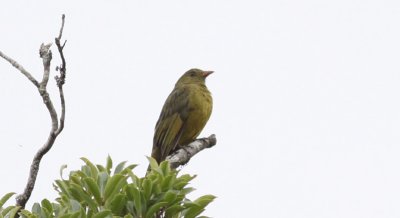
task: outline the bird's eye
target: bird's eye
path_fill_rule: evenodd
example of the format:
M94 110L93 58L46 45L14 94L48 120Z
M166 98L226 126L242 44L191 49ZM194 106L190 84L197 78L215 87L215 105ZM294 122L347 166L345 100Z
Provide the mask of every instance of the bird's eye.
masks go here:
M195 73L191 73L190 76L193 77L195 76Z

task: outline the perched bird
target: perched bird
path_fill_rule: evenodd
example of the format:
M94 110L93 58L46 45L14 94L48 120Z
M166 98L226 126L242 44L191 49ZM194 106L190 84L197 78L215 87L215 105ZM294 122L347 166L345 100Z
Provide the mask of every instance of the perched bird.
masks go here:
M173 90L168 97L165 102L155 127L155 131L153 140L152 157L159 163L167 158L166 157L182 146L188 144L196 139L206 124L212 112L212 96L205 84L205 79L214 71L205 71L198 69L191 69L183 74L178 81L177 81Z

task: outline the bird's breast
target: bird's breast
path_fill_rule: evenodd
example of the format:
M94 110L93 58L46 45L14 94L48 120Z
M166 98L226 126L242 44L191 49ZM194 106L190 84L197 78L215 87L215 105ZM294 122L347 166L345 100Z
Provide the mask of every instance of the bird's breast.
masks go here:
M185 144L195 140L202 130L208 121L212 111L212 98L211 94L206 87L199 86L197 87L192 87L190 90L188 106L189 106L188 111L188 116L186 124L185 130L182 134L182 140L180 144Z

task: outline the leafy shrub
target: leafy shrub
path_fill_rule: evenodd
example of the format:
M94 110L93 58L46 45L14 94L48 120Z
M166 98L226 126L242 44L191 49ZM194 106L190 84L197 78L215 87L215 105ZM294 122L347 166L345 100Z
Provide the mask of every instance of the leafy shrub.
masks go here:
M81 158L85 164L78 170L70 172L69 179L65 179L55 180L54 187L59 195L55 202L51 202L46 199L34 204L31 211L26 210L22 210L18 213L23 217L32 218L51 218L55 217L70 218L103 218L107 217L142 218L178 218L182 217L189 218L194 218L201 214L205 208L215 197L211 195L205 195L193 201L189 200L186 195L195 189L186 186L196 177L185 174L178 177L178 171L172 170L167 162L162 162L159 166L154 159L149 158L151 169L144 178L140 178L132 172L136 165L125 166L126 162L119 163L112 172L113 164L112 159L108 156L106 166L99 165L95 165L86 158ZM4 203L15 193L7 193L0 201L0 218L6 217L11 218L15 217L19 211L19 207L13 206L3 208ZM61 167L62 172L65 167Z

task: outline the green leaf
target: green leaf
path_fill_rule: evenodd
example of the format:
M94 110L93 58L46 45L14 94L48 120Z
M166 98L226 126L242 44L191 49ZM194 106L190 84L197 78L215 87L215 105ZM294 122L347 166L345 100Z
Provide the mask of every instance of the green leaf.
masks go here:
M123 185L125 181L125 179L127 178L120 174L117 174L109 178L105 187L104 194L104 198L105 200L109 199L112 195L119 191Z
M16 207L17 206L11 205L13 206L9 206L4 209L0 210L2 216L6 216L9 212L10 211Z
M216 198L215 196L211 195L205 195L203 196L202 196L195 200L194 202L198 204L202 207L204 208L205 207Z
M125 207L127 200L126 196L122 194L118 193L120 194L115 195L115 196L111 202L109 207L115 216L116 215L122 215L122 211Z
M99 205L102 205L102 201L99 187L96 182L95 182L93 178L89 177L88 177L84 179L83 180L87 186L88 187L88 191L92 194Z
M110 218L112 217L112 212L109 210L103 210L105 211L101 211L97 213L92 217L95 218L107 218L105 217Z
M52 203L52 205L55 217L59 217L61 213L61 205L57 203Z
M70 192L74 194L72 195L76 196L75 199L79 201L83 201L82 200L86 203L87 203L91 210L97 212L98 209L97 204L87 193L82 190L82 187L75 184L71 184Z
M69 203L69 207L71 211L71 212L75 212L80 211L81 206L79 202L73 199L70 199Z
M21 207L17 206L15 207L11 210L9 212L7 215L9 218L14 218L18 212L20 208Z
M171 217L178 214L179 213L186 208L182 207L184 206L178 205L174 205L172 206L167 208L165 211L166 216L164 217Z
M124 175L128 174L130 172L137 166L139 165L136 164L132 164L126 167L125 168L125 169L121 171L121 174Z
M140 181L140 180L132 171L128 171L128 174L131 179L134 185L135 184L137 187L138 185Z
M134 207L134 205L133 201L127 201L126 204L127 213L130 214L132 214L134 218L135 217L139 217L139 215L137 215L137 213Z
M70 218L73 216L70 214L64 214L59 217L60 218Z
M204 208L217 197L213 196L214 195L205 195L200 197L193 202L191 202L195 204L185 204L185 206L188 205L188 206L191 205L185 212L185 218L193 218L197 216L205 210Z
M21 217L33 218L37 217L29 211L24 209L20 211L20 214L24 216Z
M198 207L199 207L201 206L196 203L191 201L185 201L183 205L184 205L185 208Z
M103 198L104 196L104 190L106 185L109 178L109 174L108 176L107 172L102 172L98 175L97 182L99 189L100 187L100 192L102 196Z
M147 158L149 161L151 169L156 171L158 170L159 172L159 166L157 162L154 158L150 157L147 157Z
M87 174L79 170L80 171L75 171L74 170L73 175L83 178L88 178L86 177L91 176Z
M82 206L79 214L80 215L79 218L86 218L87 216L86 211ZM93 211L90 209L87 210L89 214L89 211Z
M45 199L44 198L41 202L42 208L44 208L51 214L53 214L53 209L52 205L49 200Z
M194 218L198 215L202 213L205 210L200 207L192 207L187 211L185 212L185 216L183 217L188 218Z
M92 218L94 216L94 212L93 211L89 209L86 216L90 218Z
M99 171L100 174L100 172L104 172L108 174L109 174L107 171L107 169L101 165L97 164L96 166Z
M155 214L158 213L159 210L163 207L169 204L167 203L169 202L159 202L151 206L148 210L146 214L146 218L150 218L154 217Z
M99 172L98 171L97 167L86 158L84 157L82 157L81 160L83 160L86 164L86 165L90 167L91 175L92 178L96 179L98 175Z
M11 193L8 193L1 198L0 201L0 208L4 206L3 205L7 202L9 198L13 196L15 193L13 192L9 192Z
M79 202L83 200L84 199L80 196L79 191L80 190L72 187L71 187L68 189L71 194L70 198L75 200Z
M176 179L176 181L174 185L173 184L174 189L181 190L193 179L195 178L195 176L191 176L187 174L185 174Z
M171 173L170 165L168 161L165 161L161 162L160 167L161 171L165 177L166 174L167 175L169 175L170 171Z
M57 200L60 204L61 206L66 207L64 206L69 205L69 203L70 197L64 194L60 194L60 196L61 197L57 198Z
M134 218L129 212L128 214L123 217L125 218Z
M42 208L42 213L41 217L47 217L45 218L49 217L52 217L52 215L49 210L43 207Z
M77 211L71 214L70 217L71 218L76 218L81 217L81 210Z
M146 202L147 201L150 199L152 192L151 193L152 189L152 184L150 180L145 178L144 179L142 183L143 194L145 198Z
M41 208L40 204L36 203L34 203L32 207L32 213L39 215L41 215Z
M105 167L108 174L112 173L111 172L112 166L113 166L113 162L109 154L107 157L106 167Z
M135 184L131 184L127 186L126 191L128 198L134 202L134 205L138 215L141 214L142 214L141 194L137 187L136 188Z
M68 184L67 186L68 181L56 180L55 182L57 186L57 187L61 189L61 193L63 193L67 195L67 196L71 196L70 192L68 190Z
M179 181L187 182L187 183L194 179L196 176L197 175L190 176L192 175L186 174L183 175L178 178Z
M175 181L175 177L172 175L167 175L162 182L161 186L161 190L165 192L165 191L170 190L172 186L174 181Z
M186 195L196 190L195 188L189 187L187 188L183 188L180 193L184 194L185 195Z
M91 177L92 175L90 167L87 165L83 165L81 168L80 173L81 171L84 175L84 177Z
M124 162L119 163L115 169L114 172L114 174L118 174L119 173L124 169L124 165L126 164L126 161L122 161Z
M81 180L80 176L79 176L75 173L70 176L70 181L76 184L80 185L81 184Z
M65 164L61 166L59 172L60 174L60 178L63 179L63 172L67 167L67 165Z
M174 192L176 191L170 190L165 194L164 198L164 202L165 201L171 204L171 203L177 199L177 194Z

